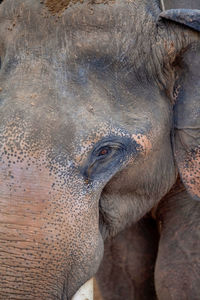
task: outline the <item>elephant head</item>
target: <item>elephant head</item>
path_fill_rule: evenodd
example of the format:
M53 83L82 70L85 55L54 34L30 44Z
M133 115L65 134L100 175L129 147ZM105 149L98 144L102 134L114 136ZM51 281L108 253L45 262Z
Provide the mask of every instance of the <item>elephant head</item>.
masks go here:
M180 174L185 186L194 198L200 198L199 177L199 119L199 59L200 38L199 33L199 11L167 11L162 13L157 0L104 2L86 1L76 3L67 1L5 0L0 3L0 152L0 179L1 183L0 206L0 299L70 299L79 287L97 272L103 253L103 240L108 236L113 236L130 224L139 220L156 205L171 188Z

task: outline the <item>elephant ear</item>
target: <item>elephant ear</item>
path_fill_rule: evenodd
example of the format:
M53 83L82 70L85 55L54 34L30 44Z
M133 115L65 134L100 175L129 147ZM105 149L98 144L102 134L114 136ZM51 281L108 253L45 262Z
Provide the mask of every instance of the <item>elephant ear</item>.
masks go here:
M181 24L183 31L188 33L189 38L194 35L194 41L190 41L183 51L181 59L182 61L182 70L179 76L178 83L175 87L180 90L177 94L176 101L174 107L174 150L175 158L181 178L185 186L194 199L200 200L200 33L200 10L172 9L161 13L160 18L165 19ZM193 29L192 31L187 29L187 27Z

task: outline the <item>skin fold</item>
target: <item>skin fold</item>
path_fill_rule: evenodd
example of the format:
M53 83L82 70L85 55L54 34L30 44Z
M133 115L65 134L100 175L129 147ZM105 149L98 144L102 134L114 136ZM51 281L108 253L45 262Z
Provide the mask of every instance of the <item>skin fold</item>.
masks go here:
M198 272L200 248L198 234L200 207L198 201L200 197L199 178L200 174L199 123L199 89L200 73L198 65L199 60L200 36L197 26L191 28L192 11L174 11L169 14L161 14L160 4L157 0L132 1L120 0L98 3L91 1L76 2L24 0L0 0L0 233L0 299L41 300L70 300L79 287L95 274L104 299L197 299L200 280ZM187 20L187 24L183 25L181 19Z

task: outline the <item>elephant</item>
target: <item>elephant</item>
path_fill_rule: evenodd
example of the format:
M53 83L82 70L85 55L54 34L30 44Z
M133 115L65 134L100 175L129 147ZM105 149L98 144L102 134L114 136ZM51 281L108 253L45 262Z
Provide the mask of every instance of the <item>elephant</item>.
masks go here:
M162 10L160 0L70 1L52 0L0 0L0 181L1 185L0 200L0 299L41 300L69 300L86 281L96 275L103 299L157 299L161 300L178 299L199 299L200 269L200 202L200 108L199 104L200 94L200 10L182 9Z

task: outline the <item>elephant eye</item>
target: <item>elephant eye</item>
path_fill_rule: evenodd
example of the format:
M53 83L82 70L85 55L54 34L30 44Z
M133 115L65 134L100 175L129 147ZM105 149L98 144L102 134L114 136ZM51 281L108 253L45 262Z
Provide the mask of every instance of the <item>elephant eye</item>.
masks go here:
M82 166L80 170L85 179L91 181L96 179L101 181L100 179L101 177L103 182L106 178L110 178L115 172L121 168L124 162L126 162L129 156L137 153L137 144L133 142L130 138L114 136L112 137L105 138L99 141L95 146L92 152L89 153L89 156L84 166Z
M106 146L107 147L103 147L100 149L99 150L96 155L99 157L104 157L108 155L108 153L109 155L112 150L110 147Z

